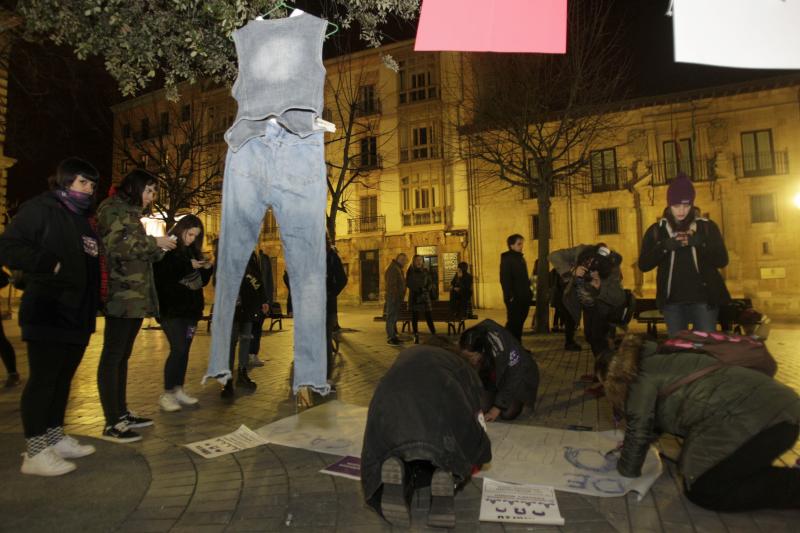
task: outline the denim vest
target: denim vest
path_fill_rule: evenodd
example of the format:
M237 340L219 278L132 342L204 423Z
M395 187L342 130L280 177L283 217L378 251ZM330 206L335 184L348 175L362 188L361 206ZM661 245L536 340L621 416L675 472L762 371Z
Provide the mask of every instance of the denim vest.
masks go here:
M315 118L322 115L324 103L324 83L326 70L322 62L322 46L328 21L305 13L295 17L269 20L254 20L233 33L239 64L239 73L231 93L238 103L236 120L224 136L231 150L236 151L249 139L263 135L266 119L274 117L285 128L303 138L313 132Z

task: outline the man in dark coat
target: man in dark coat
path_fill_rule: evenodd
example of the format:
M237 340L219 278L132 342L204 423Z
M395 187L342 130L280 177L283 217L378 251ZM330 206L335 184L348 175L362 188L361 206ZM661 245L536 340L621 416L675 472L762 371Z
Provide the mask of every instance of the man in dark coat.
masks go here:
M524 239L519 233L507 237L508 250L501 255L500 268L500 281L503 292L503 297L507 312L507 322L505 327L519 340L521 340L523 326L528 314L533 295L531 289L527 266L522 252Z
M758 371L738 366L727 365L679 388L665 397L659 393L697 370L718 364L718 359L704 353L688 352L658 353L656 344L635 335L627 335L617 353L608 352L600 359L599 372L607 397L617 413L624 414L625 435L616 469L625 477L639 477L650 444L662 433L677 435L683 439L678 465L689 500L700 506L717 511L748 511L763 508L800 509L800 469L772 466L775 460L796 444L800 430L800 399L793 389Z
M407 262L407 255L401 252L390 264L387 268L384 275L384 282L386 294L385 305L385 311L387 342L393 345L399 345L400 343L396 326L401 305L405 297L406 289L406 281L404 273L404 269Z
M331 380L333 369L333 357L334 353L333 344L333 335L338 323L337 317L338 311L338 296L347 284L348 280L342 261L330 240L326 240L327 251L326 256L326 327L327 353L327 379Z
M459 343L462 353L478 372L484 386L483 401L483 408L486 421L493 421L499 418L505 420L514 420L526 405L533 410L537 395L539 380L538 365L532 356L512 334L493 320L487 319L468 329L462 334Z
M408 526L410 522L408 503L413 486L430 483L432 497L429 525L454 527L455 523L453 503L454 485L464 483L478 466L491 461L491 449L481 413L481 383L476 373L453 346L450 350L421 344L402 351L376 388L369 408L363 446L361 480L366 501L393 524Z
M266 312L259 311L253 324L253 337L250 344L249 366L254 367L259 367L264 366L264 363L259 357L263 326L265 319L269 313L269 306L273 303L274 285L272 275L272 266L270 258L263 250L259 250L258 258L261 275L263 290L267 298L266 302L267 306Z

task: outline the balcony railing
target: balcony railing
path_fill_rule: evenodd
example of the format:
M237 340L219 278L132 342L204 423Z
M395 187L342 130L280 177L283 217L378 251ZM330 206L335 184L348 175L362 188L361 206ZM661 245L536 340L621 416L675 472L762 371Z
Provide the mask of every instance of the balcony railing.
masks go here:
M423 210L417 210L403 213L403 226L410 226L434 224L441 224L445 222L445 211L440 207Z
M379 114L382 112L381 104L380 100L375 98L370 100L360 101L356 102L354 110L356 117L361 117Z
M376 215L378 216L357 217L348 219L348 234L364 233L371 232L385 232L385 215Z
M605 169L601 172L597 171L591 172L586 181L581 189L595 193L622 190L626 188L628 184L628 169L624 167L617 167L613 169Z
M733 156L735 173L737 178L777 175L784 175L789 173L788 151L781 151L777 152L763 152L750 154L736 155Z
M411 148L400 148L400 162L403 162L432 159L437 159L441 157L441 147L437 145L425 145L421 146L415 146Z
M691 161L691 168L682 168L677 161L657 161L654 166L653 185L665 185L672 181L678 174L683 173L687 175L692 181L697 182L712 181L716 179L715 159L711 158L698 158ZM680 164L684 165L686 161L681 161Z

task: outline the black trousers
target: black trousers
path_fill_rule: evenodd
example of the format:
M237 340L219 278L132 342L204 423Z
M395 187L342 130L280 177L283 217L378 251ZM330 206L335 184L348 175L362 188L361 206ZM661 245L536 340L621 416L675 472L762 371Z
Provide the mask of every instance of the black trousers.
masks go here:
M697 505L716 511L748 511L765 508L784 509L800 509L800 470L795 468L777 467L772 466L773 461L796 444L800 430L799 425L783 422L763 430L744 444L730 456L697 478L686 492L688 499Z
M160 323L170 345L170 351L164 367L164 390L169 391L179 386L183 386L187 368L190 349L196 331L197 321L189 318L166 318Z
M26 439L46 434L47 429L63 426L65 413L69 395L71 382L85 352L87 345L80 345L41 341L27 341L28 353L29 377L21 396L21 409L22 421Z
M252 336L249 352L251 354L259 354L261 341L263 330L263 325L266 317L263 313L259 312L256 319L253 323Z
M522 333L525 321L527 318L530 308L530 301L518 302L515 298L514 302L506 303L507 315L507 321L505 327L507 329L512 333L514 337L521 341Z
M424 310L424 316L430 333L435 335L436 333L435 327L432 319L432 315L430 310ZM412 320L412 331L415 335L418 334L418 330L419 312L412 308L411 316Z
M326 345L327 365L326 376L329 381L332 377L334 360L333 337L333 332L337 324L337 312L326 312Z
M609 321L610 307L600 303L596 303L593 307L584 307L584 334L591 347L592 352L595 358L611 347L609 338L611 331L611 326Z
M128 361L132 353L134 343L143 322L143 318L123 318L107 317L104 333L104 343L98 368L98 390L107 425L115 425L122 416L128 412L126 397L127 387Z
M15 352L13 347L8 340L3 329L2 320L0 320L0 356L8 374L17 373L16 358Z

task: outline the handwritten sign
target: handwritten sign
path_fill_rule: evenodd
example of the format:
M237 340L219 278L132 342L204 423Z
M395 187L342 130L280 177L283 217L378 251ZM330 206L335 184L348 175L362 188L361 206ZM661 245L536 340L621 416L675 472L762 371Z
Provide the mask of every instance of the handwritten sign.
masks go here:
M500 482L484 478L480 515L480 521L551 525L564 525L565 521L561 515L553 487L537 485L525 485Z

